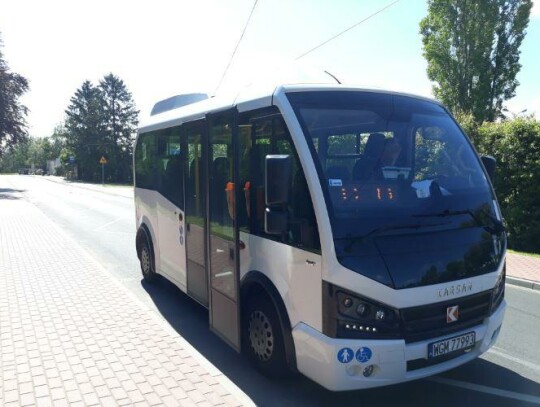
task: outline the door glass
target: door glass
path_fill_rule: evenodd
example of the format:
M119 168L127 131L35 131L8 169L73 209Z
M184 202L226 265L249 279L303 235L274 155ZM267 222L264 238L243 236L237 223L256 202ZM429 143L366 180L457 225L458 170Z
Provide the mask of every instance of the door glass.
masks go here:
M210 128L209 163L209 182L210 248L211 272L211 283L213 288L224 294L231 299L236 300L235 252L233 219L235 210L234 203L233 163L232 130L230 123L223 120L218 119L213 121Z
M188 293L193 296L204 305L208 305L208 293L205 254L205 203L203 147L203 122L186 124L185 131L187 144L186 148L185 189L187 252L187 285Z

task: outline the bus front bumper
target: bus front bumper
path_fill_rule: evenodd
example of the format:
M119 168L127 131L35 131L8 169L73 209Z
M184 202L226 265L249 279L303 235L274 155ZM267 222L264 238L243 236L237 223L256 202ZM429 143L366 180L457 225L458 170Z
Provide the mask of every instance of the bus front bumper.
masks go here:
M476 358L486 351L495 343L501 327L507 302L503 301L495 313L485 320L483 324L451 335L434 338L424 341L406 344L404 340L374 340L340 339L331 338L303 323L298 324L292 331L296 350L297 368L303 374L331 391L341 391L362 389L390 385L434 375L452 369ZM475 345L471 350L449 360L439 362L428 359L428 344L474 331L475 333ZM372 370L371 376L364 376ZM346 348L347 357L342 353Z

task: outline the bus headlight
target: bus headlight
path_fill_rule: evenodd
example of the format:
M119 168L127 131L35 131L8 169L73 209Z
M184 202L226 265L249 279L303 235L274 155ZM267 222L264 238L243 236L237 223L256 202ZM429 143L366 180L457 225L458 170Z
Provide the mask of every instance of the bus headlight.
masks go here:
M503 267L503 270L498 279L492 293L491 308L491 313L495 312L501 303L504 297L505 286L506 266L506 262Z
M344 289L325 283L326 295L323 296L325 305L325 309L323 317L323 330L326 335L338 338L393 339L401 337L399 311L389 306L361 296Z

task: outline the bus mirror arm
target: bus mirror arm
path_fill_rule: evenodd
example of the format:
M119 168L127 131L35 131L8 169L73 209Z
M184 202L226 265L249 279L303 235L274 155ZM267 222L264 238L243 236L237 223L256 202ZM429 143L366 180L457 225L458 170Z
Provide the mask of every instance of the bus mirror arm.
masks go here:
M289 227L288 216L288 212L280 208L271 208L267 207L265 211L264 224L265 229L265 233L275 235L282 235L287 233Z
M266 207L264 217L264 222L265 232L268 234L285 236L288 232L289 227L288 210L288 205L290 201L290 192L292 165L291 155L267 155L265 159L265 201Z

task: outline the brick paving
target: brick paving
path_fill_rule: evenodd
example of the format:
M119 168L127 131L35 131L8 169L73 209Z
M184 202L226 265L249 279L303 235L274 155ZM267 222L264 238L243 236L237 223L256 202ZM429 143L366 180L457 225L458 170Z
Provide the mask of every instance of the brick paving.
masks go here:
M540 258L514 253L507 253L507 276L526 280L537 283L540 283Z
M0 406L113 406L117 405L152 406L230 406L253 405L252 401L174 331L149 311L111 277L74 241L68 237L34 206L15 194L0 194Z

